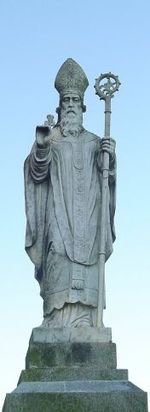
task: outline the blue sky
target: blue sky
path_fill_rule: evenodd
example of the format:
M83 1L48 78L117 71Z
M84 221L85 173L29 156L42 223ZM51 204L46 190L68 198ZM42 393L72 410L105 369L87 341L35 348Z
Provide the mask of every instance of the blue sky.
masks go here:
M84 118L84 127L103 137L104 121L104 104L95 95L94 88L95 78L101 73L110 71L118 75L122 84L112 103L112 113L111 136L116 139L118 160L118 176L116 222L117 239L114 246L114 252L106 267L106 279L107 309L105 313L105 326L112 326L113 340L117 345L118 368L129 368L129 377L132 382L146 391L149 391L150 373L150 329L149 325L150 311L150 262L149 258L150 232L149 212L150 208L149 171L150 143L150 106L149 102L150 88L149 76L150 72L150 55L149 51L150 37L150 1L115 1L101 2L97 0L77 0L73 2L66 0L35 0L21 2L17 0L0 0L0 51L1 69L0 82L1 104L1 120L0 125L1 147L0 155L1 171L0 175L1 195L0 213L1 219L1 296L0 300L1 320L1 373L0 382L1 394L0 402L2 403L6 392L11 392L16 386L19 375L24 366L25 357L32 328L39 325L42 320L42 301L39 295L39 289L34 277L34 268L24 251L25 216L24 207L23 163L30 150L34 140L36 125L43 123L48 113L54 114L58 103L58 95L53 85L59 66L69 57L75 59L85 70L90 83L85 96L87 111Z

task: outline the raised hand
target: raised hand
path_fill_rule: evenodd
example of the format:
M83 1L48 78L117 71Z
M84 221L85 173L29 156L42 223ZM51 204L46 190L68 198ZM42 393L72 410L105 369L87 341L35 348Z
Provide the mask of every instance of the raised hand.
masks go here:
M50 132L48 127L46 126L37 126L36 131L36 141L38 146L42 148L47 148L45 147L49 146L50 142Z
M50 138L52 125L53 127L55 123L54 120L54 116L50 115L47 115L47 121L44 122L44 125L40 126L37 126L36 131L36 141L38 146L42 148L44 148L48 147L50 143Z

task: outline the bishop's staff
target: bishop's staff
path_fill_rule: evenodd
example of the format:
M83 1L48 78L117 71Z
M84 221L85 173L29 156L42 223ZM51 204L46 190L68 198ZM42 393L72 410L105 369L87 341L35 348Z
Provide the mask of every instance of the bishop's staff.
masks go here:
M107 207L108 195L107 197L108 189L109 165L109 153L104 150L103 154L102 177L102 195L101 212L100 241L99 264L99 277L98 300L97 325L99 327L103 327L103 319L104 297L104 292L105 270L105 261L106 253L105 249L106 245L106 225L107 211ZM110 139L110 131L111 109L111 99L114 95L114 92L118 90L120 83L118 77L109 72L110 73L101 74L96 80L95 86L96 93L100 98L100 99L105 101L105 119L104 138ZM107 79L106 83L103 81Z

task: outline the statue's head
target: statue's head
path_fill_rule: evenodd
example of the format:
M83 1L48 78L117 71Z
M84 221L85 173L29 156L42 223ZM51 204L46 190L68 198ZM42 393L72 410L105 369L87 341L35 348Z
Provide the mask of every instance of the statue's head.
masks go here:
M82 69L73 59L69 58L63 64L59 70L55 80L55 87L59 93L60 97L59 106L57 109L58 116L58 120L64 132L64 126L66 134L70 132L74 133L77 128L77 132L79 132L81 128L83 119L83 114L86 110L86 106L85 106L83 101L84 97L84 93L89 83L87 77Z

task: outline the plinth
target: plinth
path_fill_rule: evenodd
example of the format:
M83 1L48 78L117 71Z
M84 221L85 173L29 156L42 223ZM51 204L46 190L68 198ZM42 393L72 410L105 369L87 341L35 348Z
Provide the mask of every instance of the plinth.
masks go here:
M17 387L11 394L7 394L2 412L92 412L147 412L147 394L143 391L128 381L128 370L117 369L116 346L111 339L111 328L102 328L102 329L86 327L70 329L49 329L40 327L33 329L26 358L26 368L21 373Z

